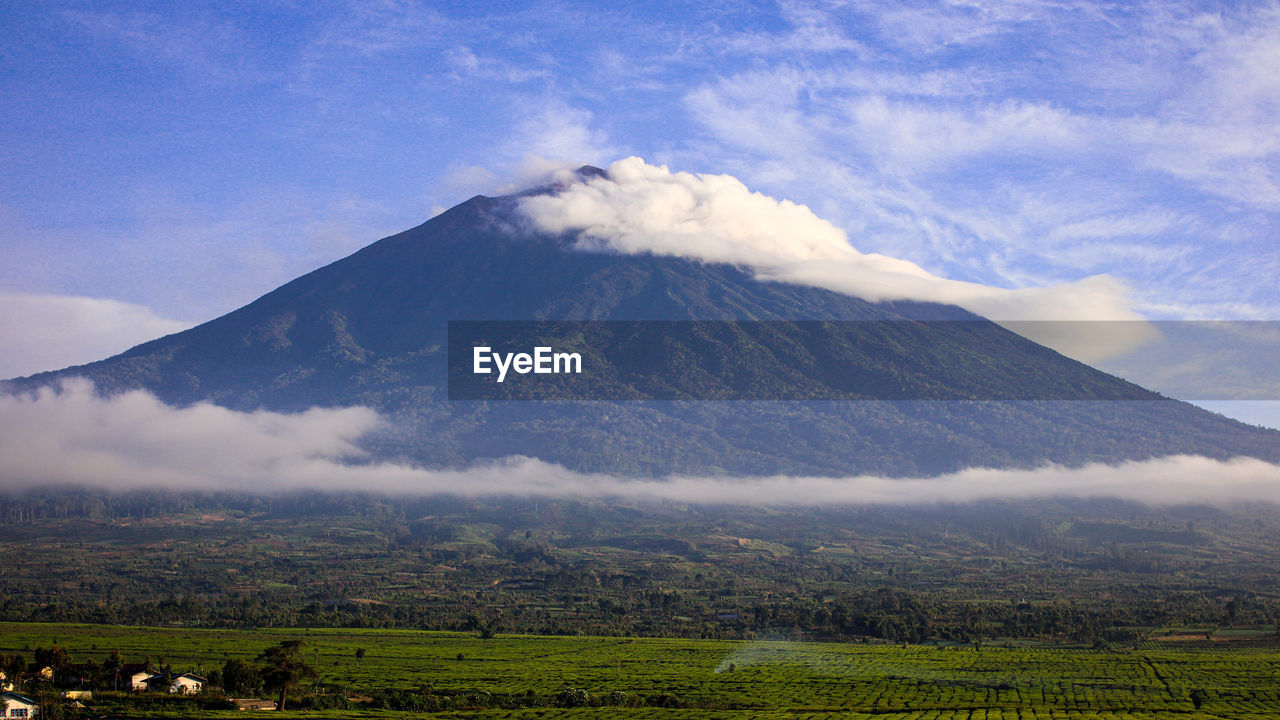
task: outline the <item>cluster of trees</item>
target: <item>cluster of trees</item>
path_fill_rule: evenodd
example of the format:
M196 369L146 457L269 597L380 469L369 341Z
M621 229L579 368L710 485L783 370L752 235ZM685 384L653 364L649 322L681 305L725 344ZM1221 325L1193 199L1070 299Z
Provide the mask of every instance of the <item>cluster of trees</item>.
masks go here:
M258 658L256 664L240 659L229 659L215 677L229 696L255 695L264 690L278 694L278 706L282 711L286 706L287 695L298 690L304 681L314 681L317 677L316 671L305 661L301 640L287 640L265 650Z
M140 666L148 672L171 679L179 674L162 662L153 665L149 656L144 663L130 665L116 650L100 663L92 659L79 663L73 662L70 654L65 648L55 645L50 648L36 648L33 653L33 663L29 664L22 653L0 654L0 671L19 689L26 689L23 684L43 687L105 691L132 691L127 669ZM205 688L215 699L257 695L265 691L276 694L279 708L284 710L288 695L299 692L305 682L317 680L318 674L305 660L301 640L286 640L265 650L252 662L241 659L230 659L222 667L209 674ZM47 677L42 672L46 667L50 671ZM357 653L358 660L364 654L362 650Z
M69 652L55 643L51 648L35 647L30 663L23 653L0 654L0 669L6 680L20 690L31 684L50 684L55 687L91 686L106 689L117 689L120 667L125 664L118 652L113 652L102 664L92 660L82 663L74 663Z
M676 708L703 707L705 703L664 692L644 694L623 692L597 693L569 685L554 693L496 693L474 690L438 690L427 684L414 689L378 688L366 691L366 697L354 702L342 687L320 685L316 671L306 662L301 640L288 640L266 649L253 661L232 658L209 674L207 687L199 698L118 692L128 689L129 677L122 677L122 671L140 664L130 664L115 650L104 661L73 662L70 653L60 646L34 649L34 667L52 669L52 678L33 681L27 690L40 698L45 718L72 718L78 715L56 692L60 689L87 689L96 691L104 707L118 712L140 707L180 712L194 704L205 709L228 709L228 698L274 693L281 710L292 697L291 707L316 710L349 709L355 707L420 712L493 708L653 707ZM20 678L32 668L22 653L0 655L0 670L9 678ZM149 657L143 664L160 676L174 672L162 663L152 666ZM364 648L355 650L356 661L364 660Z
M411 604L342 603L329 605L280 599L270 604L253 597L215 599L203 605L203 613L182 615L181 620L193 625L233 627L329 627L425 629L474 632L488 638L500 632L554 635L576 634L741 639L777 635L844 641L874 639L898 642L960 641L999 637L1032 638L1074 643L1129 642L1139 638L1130 628L1181 625L1273 624L1280 613L1275 601L1245 593L1220 598L1197 593L1153 594L1147 602L1129 599L1059 600L1048 602L978 601L886 588L806 594L795 592L745 600L718 590L706 592L611 587L599 578L587 578L575 587L556 590L553 601L568 610L554 613L535 606L521 607L525 592L494 592L484 601L462 594ZM14 621L149 625L156 622L155 601L109 607L72 601L38 604L10 598L0 602L0 615Z

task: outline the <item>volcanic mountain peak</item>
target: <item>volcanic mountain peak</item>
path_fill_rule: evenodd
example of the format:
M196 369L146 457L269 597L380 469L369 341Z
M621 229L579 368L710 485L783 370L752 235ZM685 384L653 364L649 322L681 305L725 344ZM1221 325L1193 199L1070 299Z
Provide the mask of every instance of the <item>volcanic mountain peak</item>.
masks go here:
M598 167L590 165L584 165L576 169L575 174L579 177L585 180L595 177L607 177L608 175L606 171Z
M525 200L577 192L577 184L498 198L478 196L412 229L377 242L344 259L309 273L222 317L96 363L11 381L20 391L74 376L88 377L105 393L142 388L175 405L206 401L238 409L300 410L314 406L370 406L390 418L388 429L368 442L375 457L402 458L429 465L457 465L485 458L524 454L582 470L650 473L695 472L922 475L976 465L1000 467L1130 460L1178 453L1280 459L1280 436L1165 399L1052 352L953 305L902 300L874 302L810 284L772 281L739 264L657 252L581 251L582 229L549 232L529 222ZM621 397L732 397L741 388L754 388L753 401L502 402L449 401L449 321L741 321L778 324L721 336L691 325L673 325L653 344L684 365L641 386L618 367L599 384ZM601 324L595 337L608 352L628 348L619 326ZM698 206L698 183L679 177L667 191ZM576 173L594 184L615 183L614 172L585 166ZM993 402L1025 393L1030 397L1073 397L1069 402ZM633 164L624 169L666 183L664 172ZM832 401L831 388L855 388L859 400ZM964 398L968 401L890 402L888 398ZM668 395L645 394L655 381Z

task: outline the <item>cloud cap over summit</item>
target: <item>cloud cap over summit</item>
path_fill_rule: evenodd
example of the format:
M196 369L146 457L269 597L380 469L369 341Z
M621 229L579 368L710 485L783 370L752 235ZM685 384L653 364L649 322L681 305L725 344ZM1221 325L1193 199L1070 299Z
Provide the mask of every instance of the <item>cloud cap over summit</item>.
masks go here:
M872 301L913 300L957 305L993 320L1134 320L1140 317L1128 306L1125 286L1107 275L1094 275L1074 283L1041 288L1007 289L938 277L912 262L876 253L862 253L856 249L843 229L819 217L806 206L754 192L733 176L670 171L666 166L652 165L635 156L613 162L603 174L579 174L561 190L524 197L519 205L540 231L579 234L578 247L633 254L648 253L747 266L761 279L820 287Z

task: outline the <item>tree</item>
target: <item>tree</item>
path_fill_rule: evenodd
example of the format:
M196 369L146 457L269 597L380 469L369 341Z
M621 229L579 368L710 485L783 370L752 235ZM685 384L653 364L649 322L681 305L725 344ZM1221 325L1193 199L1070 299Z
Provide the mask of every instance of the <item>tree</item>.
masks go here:
M118 650L112 650L101 666L100 683L100 687L115 690L121 689L121 685L125 660Z
M15 690L21 689L22 672L26 669L27 663L25 659L21 653L15 653L12 655L0 655L0 672L3 672L6 681L12 684Z
M317 672L306 662L301 648L302 640L288 640L265 650L257 659L265 664L260 675L264 685L268 690L279 690L279 709L284 711L287 692L299 689L303 679L316 679Z
M366 650L363 648L358 648L355 652L355 658L357 661L358 665L362 663L362 661L366 654Z
M71 663L71 658L68 652L63 648L55 644L51 648L47 649L37 647L34 653L35 659L35 663L42 668L47 667L51 668L56 675L67 668Z
M258 668L246 660L240 659L228 660L223 666L221 678L223 687L228 695L253 695L258 693L262 685L262 678Z
M72 663L71 657L66 649L55 644L49 649L37 647L34 652L34 658L38 671L49 668L52 674L51 679L56 685L65 682L67 672Z

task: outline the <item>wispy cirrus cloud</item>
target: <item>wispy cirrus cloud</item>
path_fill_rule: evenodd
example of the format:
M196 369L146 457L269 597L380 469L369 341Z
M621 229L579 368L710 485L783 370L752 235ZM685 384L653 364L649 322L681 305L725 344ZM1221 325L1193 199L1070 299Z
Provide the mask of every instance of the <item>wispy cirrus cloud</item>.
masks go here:
M261 70L248 63L244 54L245 36L234 24L226 20L196 13L171 16L148 12L114 12L106 9L84 10L62 10L61 16L64 21L93 37L122 44L138 58L177 66L207 82L224 85L261 78Z
M1059 283L1111 267L1140 292L1139 305L1156 314L1170 308L1220 307L1266 306L1275 295L1252 277L1251 262L1268 262L1253 240L1277 229L1276 124L1280 117L1272 59L1280 43L1280 18L1275 5L1209 10L1174 4L1131 9L1086 2L1003 2L978 4L812 5L827 23L858 35L864 46L827 62L817 49L718 77L685 94L686 107L724 153L738 156L730 170L757 186L803 200L846 229L867 249L902 255L934 272L977 281L1019 285ZM1216 228L1244 223L1253 227L1209 241ZM1092 251L1078 241L1092 233L1097 240ZM1221 279L1235 276L1238 281L1227 293Z
M454 78L460 81L473 82L499 81L505 83L518 84L538 79L548 78L551 74L550 70L539 67L524 67L489 55L479 55L468 45L457 45L445 51L444 56L452 71Z
M348 2L336 4L334 12L326 15L324 20L310 37L308 55L316 60L332 58L327 52L334 49L351 52L368 57L434 44L453 25L446 16L428 5L410 0L374 0L366 2Z

